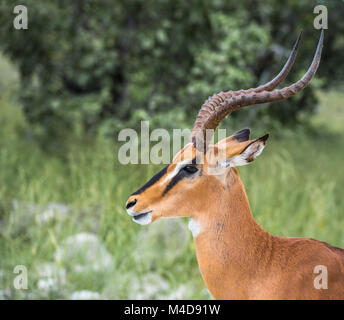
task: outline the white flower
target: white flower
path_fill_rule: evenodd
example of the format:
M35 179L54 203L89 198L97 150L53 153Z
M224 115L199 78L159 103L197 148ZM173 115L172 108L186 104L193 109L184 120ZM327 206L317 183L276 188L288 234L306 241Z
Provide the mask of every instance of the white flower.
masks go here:
M60 287L66 283L66 272L64 268L60 268L55 264L51 262L47 262L39 265L36 268L39 279L37 283L37 288L45 295L52 291L58 291Z
M58 249L55 254L55 259L58 261L62 261L68 265L68 263L75 272L82 272L88 270L103 272L108 271L113 265L113 259L111 255L95 234L87 233L79 233L66 239Z
M163 279L160 275L154 273L150 273L145 275L141 278L133 278L129 285L129 299L139 300L148 299L159 299L163 295L169 290L169 285L167 281Z
M189 288L182 284L177 289L173 290L167 295L166 294L163 298L162 296L161 299L168 300L179 300L188 299L190 296L191 295L190 288Z
M45 279L40 279L37 284L38 289L44 291L49 292L53 290L56 290L57 286L57 280L53 278L43 278Z
M71 300L98 300L101 298L99 293L98 292L94 292L86 290L81 290L83 291L79 291L73 292L69 298Z
M65 205L61 203L49 203L42 213L40 213L37 217L38 224L39 223L46 223L51 221L54 220L62 219L66 217L68 212L68 207Z

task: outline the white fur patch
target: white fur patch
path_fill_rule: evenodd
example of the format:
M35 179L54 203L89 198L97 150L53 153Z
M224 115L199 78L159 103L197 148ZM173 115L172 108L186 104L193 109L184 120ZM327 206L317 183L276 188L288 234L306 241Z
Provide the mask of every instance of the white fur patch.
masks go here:
M248 146L246 150L240 154L231 158L225 160L222 164L222 166L229 167L233 167L242 166L247 164L251 162L257 157L261 154L265 146L263 142L259 141L255 142L254 142L249 146Z
M190 231L191 231L194 238L196 238L199 234L201 230L201 227L199 223L197 222L192 218L189 219L188 227Z
M141 217L137 218L133 217L132 220L137 223L143 225L145 225L151 223L152 219L152 213L150 212L145 214Z
M127 209L127 213L131 216L133 221L139 224L145 225L150 223L152 219L152 213L151 211L147 211L136 212L131 209ZM143 215L141 217L139 217L142 213ZM145 214L144 213L146 212L148 212ZM138 218L135 218L136 217Z
M161 183L162 184L163 184L174 177L176 175L177 175L181 168L185 166L186 164L190 164L190 160L186 160L182 161L178 163L177 164L174 170L168 174L165 178Z

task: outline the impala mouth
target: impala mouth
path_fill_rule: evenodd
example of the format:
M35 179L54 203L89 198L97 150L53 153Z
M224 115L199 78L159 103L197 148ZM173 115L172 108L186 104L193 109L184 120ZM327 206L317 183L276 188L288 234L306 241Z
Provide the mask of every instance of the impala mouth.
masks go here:
M152 219L151 215L152 213L152 211L148 211L150 212L141 213L134 215L132 219L135 222L142 225L148 224L150 223Z

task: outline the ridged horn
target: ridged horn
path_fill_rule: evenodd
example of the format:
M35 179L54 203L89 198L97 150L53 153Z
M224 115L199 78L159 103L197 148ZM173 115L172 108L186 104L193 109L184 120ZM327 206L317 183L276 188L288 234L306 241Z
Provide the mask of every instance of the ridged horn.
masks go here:
M286 99L294 95L306 87L315 74L319 65L322 51L324 34L322 30L315 54L312 62L309 68L303 77L298 81L290 86L279 89L271 90L285 79L295 59L301 36L300 34L294 46L294 48L286 64L278 76L268 83L256 88L245 90L222 92L214 95L207 100L202 106L198 114L191 134L192 142L199 151L205 152L215 130L219 124L227 115L236 110L246 106L282 100Z

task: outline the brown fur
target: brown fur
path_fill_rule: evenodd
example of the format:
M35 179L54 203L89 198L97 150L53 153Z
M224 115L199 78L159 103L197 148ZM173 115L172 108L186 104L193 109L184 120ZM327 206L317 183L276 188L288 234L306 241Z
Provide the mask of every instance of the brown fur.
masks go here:
M207 287L215 299L344 299L344 250L313 239L299 238L284 238L271 235L260 227L252 216L248 200L243 185L235 168L230 168L222 175L208 175L207 171L219 150L224 150L228 158L241 153L252 141L239 142L230 137L209 148L210 155L199 168L194 177L182 180L163 197L162 194L167 182L162 184L164 177L174 170L176 164L182 159L192 159L196 156L200 156L192 145L188 145L177 154L169 167L165 176L141 194L131 196L127 201L137 200L135 211L152 211L152 222L161 217L192 217L201 227L201 233L194 239L196 250L197 258L201 273ZM327 266L328 274L328 289L315 289L314 284L314 268L317 264Z

